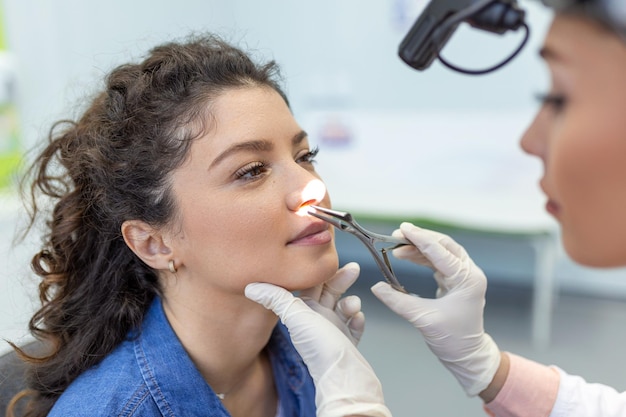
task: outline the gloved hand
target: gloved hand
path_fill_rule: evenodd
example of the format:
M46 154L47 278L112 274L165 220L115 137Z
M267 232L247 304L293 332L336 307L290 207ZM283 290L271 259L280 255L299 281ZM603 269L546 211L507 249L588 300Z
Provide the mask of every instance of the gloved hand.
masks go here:
M371 290L380 300L396 313L407 320L421 332L430 349L456 378L469 396L475 396L485 389L491 382L500 364L500 352L496 344L483 328L483 314L487 281L483 271L475 265L464 249L452 239L444 234L420 228L408 223L402 223L399 230L394 232L394 236L404 236L416 246L403 246L393 251L394 256L434 269L434 276L438 285L437 299L429 299L396 291L383 281L374 285Z
M348 337L332 323L308 306L303 300L292 295L289 291L268 283L253 283L246 286L245 293L248 298L261 304L275 312L288 329L292 342L307 366L315 384L317 417L369 416L374 417L390 417L391 413L385 405L381 385L373 370ZM308 304L317 304L311 298Z
M357 346L363 333L365 324L365 318L361 308L361 301L359 297L354 295L341 298L347 289L355 282L359 275L360 271L359 264L352 262L339 269L335 275L331 279L320 285L300 292L299 296L309 307L323 316L334 324L338 328Z

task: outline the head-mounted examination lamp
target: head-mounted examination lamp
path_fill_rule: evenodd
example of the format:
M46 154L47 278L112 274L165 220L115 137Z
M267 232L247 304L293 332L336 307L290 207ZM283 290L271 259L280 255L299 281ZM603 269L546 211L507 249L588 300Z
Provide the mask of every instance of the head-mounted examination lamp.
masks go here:
M402 41L399 48L399 55L403 61L413 68L419 70L427 69L438 56L444 65L461 72L472 74L483 74L496 70L510 61L524 46L528 38L529 29L524 20L525 12L517 6L516 0L431 0ZM459 25L465 21L473 27L494 33L502 34L509 30L516 30L521 27L525 28L526 36L515 52L504 61L492 67L482 70L465 70L452 65L440 56L440 52Z
M468 74L476 75L489 73L507 64L524 48L529 36L529 28L525 21L525 11L518 7L516 0L431 0L400 43L398 54L405 63L417 70L426 70L437 57L446 66L456 71ZM507 58L498 64L484 70L470 70L457 67L448 62L439 54L459 25L464 22L475 28L498 34L503 34L508 31L515 31L521 28L525 29L525 35L519 47ZM600 22L619 33L626 39L626 0L543 0L544 4L558 12L569 13L578 13Z

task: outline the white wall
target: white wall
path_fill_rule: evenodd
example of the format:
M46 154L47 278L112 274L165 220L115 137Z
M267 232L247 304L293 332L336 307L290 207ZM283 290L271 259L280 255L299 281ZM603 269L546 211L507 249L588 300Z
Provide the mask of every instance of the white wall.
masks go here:
M90 2L75 0L5 0L9 45L17 56L20 67L21 113L29 141L41 136L52 120L64 115L86 91L92 91L97 81L111 67L143 52L156 43L194 31L216 31L235 41L240 41L267 57L274 57L282 65L296 113L315 107L334 105L373 109L404 108L461 110L469 108L518 108L532 106L532 94L545 88L545 72L535 56L550 14L531 0L525 2L530 20L534 25L530 44L516 61L498 72L480 77L470 77L450 72L437 63L426 72L417 72L404 64L396 55L398 45L413 19L398 23L398 9L404 4L409 15L415 14L423 0L389 0L369 3L366 7L360 0L322 0L314 1L270 0L259 2L252 0L181 0L177 1L149 0ZM461 29L446 48L446 56L469 66L495 62L510 50L520 38L519 34L504 38Z

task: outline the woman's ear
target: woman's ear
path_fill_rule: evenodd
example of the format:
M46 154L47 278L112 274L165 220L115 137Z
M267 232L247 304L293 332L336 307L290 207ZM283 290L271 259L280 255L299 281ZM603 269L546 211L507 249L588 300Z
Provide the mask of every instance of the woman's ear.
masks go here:
M169 262L172 258L172 248L168 245L167 240L163 235L161 231L155 229L141 220L129 220L122 223L121 232L125 242L130 249L146 264L156 270L167 270Z

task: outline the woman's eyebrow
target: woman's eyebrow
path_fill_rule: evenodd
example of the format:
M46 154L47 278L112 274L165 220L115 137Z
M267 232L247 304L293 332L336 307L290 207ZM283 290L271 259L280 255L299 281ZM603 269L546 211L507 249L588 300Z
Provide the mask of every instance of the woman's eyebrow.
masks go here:
M213 168L216 165L223 161L223 160L236 153L247 151L268 152L274 149L274 145L271 141L265 140L251 140L234 144L218 155L210 164L209 169ZM294 146L299 144L308 137L307 133L302 130L293 136L291 141Z
M308 134L303 130L294 135L292 139L292 143L293 145L297 145L301 143L302 141L308 137Z
M249 151L266 152L271 151L274 147L273 143L267 140L252 140L234 144L218 155L210 164L209 169L213 168L213 167L221 162L228 157L234 154L245 151Z

